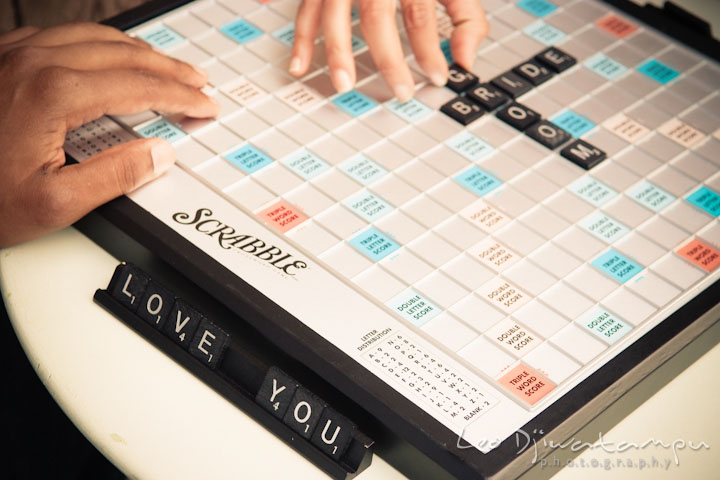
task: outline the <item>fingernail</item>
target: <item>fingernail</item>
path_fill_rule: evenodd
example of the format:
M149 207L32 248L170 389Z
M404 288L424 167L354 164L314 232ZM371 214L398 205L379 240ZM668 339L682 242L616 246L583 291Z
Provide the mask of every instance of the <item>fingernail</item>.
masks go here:
M301 72L301 61L299 57L293 57L290 62L288 72L294 75L299 75Z
M447 75L444 75L440 73L432 73L429 77L432 83L436 86L444 86L447 82Z
M398 84L393 87L393 92L399 102L403 103L409 101L412 97L412 90L409 86L402 84Z
M353 85L348 72L342 69L334 69L331 73L331 78L332 82L336 89L340 93L344 93L351 90L353 87Z
M169 142L163 140L154 145L150 151L153 164L153 174L155 178L167 171L175 162L175 150Z

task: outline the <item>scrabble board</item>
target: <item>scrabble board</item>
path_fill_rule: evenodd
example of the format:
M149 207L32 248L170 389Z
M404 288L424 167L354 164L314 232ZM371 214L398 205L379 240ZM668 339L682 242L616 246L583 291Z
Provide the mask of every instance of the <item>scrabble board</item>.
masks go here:
M354 10L352 17L357 83L353 91L337 95L330 82L322 38L318 39L310 71L298 80L287 74L297 0L206 0L171 3L121 21L129 34L209 72L207 92L222 105L218 118L201 120L153 112L102 118L67 134L66 153L80 162L107 147L138 137L163 137L174 144L178 164L160 179L110 206L111 218L283 348L317 372L453 475L493 477L517 460L514 432L552 431L672 339L718 301L720 263L720 66L715 58L688 47L606 2L581 0L482 0L491 26L470 72L454 64L449 46L451 23L443 9L437 9L441 46L451 67L447 87L432 87L415 62L398 12L403 48L417 84L412 101L397 102L374 66Z

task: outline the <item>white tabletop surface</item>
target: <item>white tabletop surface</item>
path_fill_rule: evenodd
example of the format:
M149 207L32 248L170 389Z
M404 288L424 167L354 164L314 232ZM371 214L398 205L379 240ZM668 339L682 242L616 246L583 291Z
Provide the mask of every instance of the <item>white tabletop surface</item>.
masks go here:
M115 465L131 478L154 479L229 478L324 478L320 471L275 437L92 301L94 289L106 287L118 260L71 227L41 239L0 251L0 285L13 326L41 380L74 423ZM720 361L720 346L716 346L681 373L660 371L659 382L667 384L607 433L599 422L589 426L576 438L593 443L602 431L605 444L588 449L562 470L556 463L572 449L568 446L550 455L549 466L538 465L524 477L539 478L554 474L557 480L577 478L580 470L585 480L608 477L630 478L712 478L717 472L713 455L720 444L717 402L720 392L715 373ZM375 454L372 467L359 478L393 479L403 477ZM679 461L676 465L673 450L656 443L645 448L624 447L620 454L618 442L633 442L639 445L653 439L669 445L675 443ZM700 337L706 344L716 345L720 334L720 323ZM709 448L692 449L677 442L705 443ZM655 458L661 466L652 467ZM643 459L648 466L639 468Z

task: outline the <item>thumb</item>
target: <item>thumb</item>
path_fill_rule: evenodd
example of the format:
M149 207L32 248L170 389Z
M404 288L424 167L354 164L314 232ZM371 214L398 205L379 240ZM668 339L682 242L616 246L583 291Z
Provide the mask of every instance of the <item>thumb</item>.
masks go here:
M158 138L135 140L112 147L78 164L65 166L58 170L52 189L61 189L72 194L59 195L54 198L72 199L64 205L55 206L53 210L65 217L65 223L71 223L77 220L95 208L113 199L136 189L161 175L171 167L175 160L175 150L168 141Z

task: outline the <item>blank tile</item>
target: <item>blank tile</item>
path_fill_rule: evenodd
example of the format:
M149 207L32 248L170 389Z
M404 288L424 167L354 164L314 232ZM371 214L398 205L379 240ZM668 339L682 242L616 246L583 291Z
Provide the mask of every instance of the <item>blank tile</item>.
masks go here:
M656 274L650 271L646 270L637 275L627 282L626 287L646 300L659 307L664 306L680 294L680 290L666 281Z
M436 267L440 267L453 258L460 254L460 250L455 247L436 234L430 231L409 244L408 248L425 261Z
M393 239L402 244L408 244L427 230L420 224L404 213L399 210L395 210L386 215L382 218L375 222L375 225L383 231L389 234Z
M640 176L646 176L663 165L658 159L645 151L633 146L616 157L613 160Z
M568 356L557 349L546 343L541 345L525 356L523 360L540 373L546 376L555 383L560 383L566 379L581 367L580 365Z
M409 285L419 281L423 279L433 271L433 267L425 261L406 248L402 248L380 261L380 265L403 282ZM435 298L436 292L425 291L427 297L431 299Z
M652 267L652 270L667 281L683 289L687 289L706 275L703 271L672 253L668 253Z
M560 282L542 294L539 298L556 310L561 311L569 318L574 319L578 317L592 306L593 302L573 288L563 282ZM583 286L578 286L578 288L583 288Z
M660 216L656 216L649 221L637 229L644 235L668 250L672 250L678 245L686 240L691 234Z
M334 202L332 199L309 184L305 184L286 195L286 199L291 203L298 206L307 216L313 216L331 206Z
M426 195L422 195L405 204L401 209L411 217L426 227L431 228L449 218L453 214L448 210L439 204Z
M495 274L494 272L479 263L468 255L463 253L457 256L446 264L440 269L450 277L455 279L462 285L469 290L475 290L483 284L491 279Z
M337 204L314 217L314 220L322 225L326 229L331 232L339 238L346 239L363 229L367 226L367 223L351 212L346 207L341 204Z
M583 285L583 291L587 296L596 301L600 301L617 288L617 283L613 281L606 276L602 275L598 270L590 267L589 265L585 264L571 273L567 278L568 282L574 285Z
M343 276L349 278L354 276L373 265L371 261L361 254L355 249L346 243L340 243L320 255L320 259L324 261Z
M605 244L595 237L575 226L572 226L560 234L552 241L583 261L588 261L604 248Z
M238 146L242 143L242 139L221 125L217 124L207 128L195 134L194 137L206 147L214 152L219 154L227 151L234 147Z
M422 292L428 297L433 299L437 304L443 308L448 308L455 303L469 294L469 291L440 271L437 271L432 274L415 283L416 289Z
M431 336L434 340L445 346L452 351L458 351L473 340L478 337L477 333L460 321L445 313L442 313L424 324L421 329Z
M657 309L651 304L626 288L623 287L612 294L607 298L602 303L613 312L617 314L623 319L636 326L648 318L651 314L655 313Z
M683 229L690 232L696 232L709 223L712 219L709 215L697 209L684 201L677 201L675 204L667 208L662 213L661 215Z
M233 184L224 192L229 195L233 201L249 210L254 211L271 201L277 198L273 193L251 178L246 178L239 182Z
M467 221L457 215L453 215L448 219L435 227L434 230L449 242L464 250L475 244L486 236L480 229L472 225Z
M585 333L577 326L573 324L569 324L552 337L550 340L560 351L565 353L578 360L580 364L586 364L606 349L606 345L599 341L591 337L589 333Z
M417 196L420 192L419 190L405 182L401 177L393 174L388 174L371 185L369 189L388 201L392 204L399 207Z
M459 185L455 180L447 179L427 192L429 196L442 205L452 211L460 211L478 198L475 195Z
M653 212L628 197L620 194L618 197L602 208L603 212L616 219L626 226L633 228L638 226L644 222L652 216Z
M542 205L538 206L519 218L521 222L546 238L551 239L571 225L565 220Z
M666 250L662 248L639 233L634 232L630 232L614 244L614 248L643 266L649 266L666 253Z
M273 163L273 164L261 170L254 175L255 179L269 190L275 193L276 195L281 196L289 192L303 183L303 181L281 164Z
M457 353L472 365L491 377L498 377L514 363L515 359L507 353L491 343L490 341L483 337L479 337Z
M676 169L670 166L665 166L667 167L657 170L648 176L648 180L677 197L681 197L691 189L696 186L696 182L692 179L683 174Z
M328 196L338 201L344 199L362 188L360 184L351 179L350 177L336 169L332 169L316 177L312 181L313 185Z
M497 238L513 250L523 255L528 255L534 250L544 243L545 239L520 223L515 221L496 234Z
M504 271L503 275L529 293L536 296L551 287L557 280L557 278L528 260L522 260Z
M534 262L547 271L559 278L563 278L571 272L581 264L580 260L573 256L563 249L552 243L546 243L532 253L529 257Z
M352 279L354 283L367 292L371 296L376 298L380 301L385 302L389 300L406 288L406 285L389 273L376 265L371 267Z

